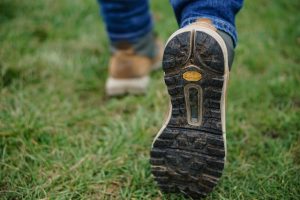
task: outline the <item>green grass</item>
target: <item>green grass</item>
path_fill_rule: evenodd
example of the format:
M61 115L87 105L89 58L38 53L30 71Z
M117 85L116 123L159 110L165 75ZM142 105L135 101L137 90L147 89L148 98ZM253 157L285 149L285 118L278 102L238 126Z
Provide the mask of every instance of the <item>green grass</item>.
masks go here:
M0 179L0 199L183 199L183 197L161 195L150 174L149 151L152 140L162 124L168 108L168 99L161 71L153 73L151 86L146 96L131 96L109 99L104 96L104 85L107 74L107 65L109 57L108 44L104 27L98 15L98 8L95 0L34 1L0 0ZM246 1L245 6L237 18L237 25L239 33L239 43L229 85L227 115L228 158L226 168L220 183L208 199L300 199L300 26L299 1L252 0ZM171 9L166 1L152 1L158 35L165 40L178 28Z

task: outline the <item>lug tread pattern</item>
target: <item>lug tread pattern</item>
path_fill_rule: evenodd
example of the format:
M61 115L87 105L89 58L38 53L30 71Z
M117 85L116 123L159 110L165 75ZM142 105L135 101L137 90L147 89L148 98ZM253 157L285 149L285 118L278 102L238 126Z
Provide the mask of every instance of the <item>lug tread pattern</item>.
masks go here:
M206 197L213 189L216 185L221 176L224 166L225 156L224 137L223 139L221 116L221 105L222 90L224 82L224 60L221 48L215 39L205 33L197 31L193 33L188 31L179 34L170 40L165 49L163 60L163 68L165 72L165 81L172 104L171 117L166 127L154 142L150 155L151 170L155 180L162 191L168 193L176 193L180 192L195 199ZM187 123L187 110L185 102L184 85L191 83L182 78L182 74L189 70L198 71L203 77L198 81L194 81L193 84L198 84L202 89L203 94L202 105L202 124L199 126L193 126ZM194 37L192 41L190 37ZM190 41L194 42L192 45Z

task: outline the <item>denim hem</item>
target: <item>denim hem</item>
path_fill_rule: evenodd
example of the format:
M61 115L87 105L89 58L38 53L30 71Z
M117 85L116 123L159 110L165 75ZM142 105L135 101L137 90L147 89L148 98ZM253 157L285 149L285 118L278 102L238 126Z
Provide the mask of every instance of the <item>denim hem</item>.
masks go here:
M185 19L181 22L181 28L190 24L196 21L197 19L202 18L208 18L212 20L214 26L219 30L221 30L227 33L231 36L233 40L234 46L235 47L237 43L237 33L235 28L232 24L221 19L213 16L207 15L199 15L197 16L189 17Z
M115 42L126 41L131 43L135 43L135 42L139 41L139 39L145 36L151 32L152 32L153 28L153 22L152 22L146 26L138 31L133 32L129 33L113 33L108 31L109 39L110 37L111 42Z

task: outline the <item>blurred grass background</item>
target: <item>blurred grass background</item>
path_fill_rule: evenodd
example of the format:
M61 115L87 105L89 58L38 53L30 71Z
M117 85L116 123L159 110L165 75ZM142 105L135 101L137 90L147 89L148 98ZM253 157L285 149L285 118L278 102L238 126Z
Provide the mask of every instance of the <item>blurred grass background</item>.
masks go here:
M109 57L108 44L103 23L99 18L96 0L68 0L56 1L50 0L36 1L0 0L0 199L184 199L179 196L165 196L160 193L151 176L148 161L152 139L161 126L168 107L168 98L163 81L162 70L151 75L153 79L147 96L131 96L109 99L104 96L104 85L107 74L107 65ZM208 199L300 199L300 27L299 0L294 0L252 0L247 2L237 18L237 26L239 33L239 40L229 86L227 116L228 158L225 171L220 183ZM167 1L152 0L152 5L158 35L165 40L177 29L175 18Z

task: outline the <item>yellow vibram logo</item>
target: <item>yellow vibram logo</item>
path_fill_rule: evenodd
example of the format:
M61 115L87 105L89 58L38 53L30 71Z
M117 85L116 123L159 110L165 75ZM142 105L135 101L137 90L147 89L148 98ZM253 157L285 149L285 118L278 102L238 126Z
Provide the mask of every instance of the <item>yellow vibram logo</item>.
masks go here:
M183 74L183 78L188 81L197 81L201 80L202 76L199 72L195 71L188 71Z

